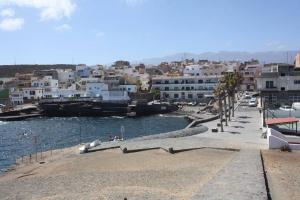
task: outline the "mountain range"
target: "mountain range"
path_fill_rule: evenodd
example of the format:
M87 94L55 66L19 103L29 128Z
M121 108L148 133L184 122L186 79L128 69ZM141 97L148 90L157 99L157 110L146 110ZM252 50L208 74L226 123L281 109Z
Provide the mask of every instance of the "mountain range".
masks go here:
M294 51L275 51L257 52L253 52L231 51L208 52L198 54L192 53L179 53L162 57L143 59L139 61L134 61L131 63L138 63L153 64L155 65L163 62L180 61L186 59L190 59L194 58L196 60L202 60L225 61L234 61L232 60L241 61L245 61L253 59L256 59L260 61L260 63L293 63L296 55L299 51L292 50Z

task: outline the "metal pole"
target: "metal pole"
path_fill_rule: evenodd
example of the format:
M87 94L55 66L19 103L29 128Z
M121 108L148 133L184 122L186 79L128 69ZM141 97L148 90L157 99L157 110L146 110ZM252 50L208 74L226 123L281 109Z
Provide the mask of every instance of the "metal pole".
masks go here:
M265 120L265 101L263 101L263 127L267 126L266 125Z

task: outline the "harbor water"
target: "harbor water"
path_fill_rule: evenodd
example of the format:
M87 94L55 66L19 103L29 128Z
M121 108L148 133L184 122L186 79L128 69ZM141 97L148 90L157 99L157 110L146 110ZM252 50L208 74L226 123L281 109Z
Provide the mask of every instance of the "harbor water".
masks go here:
M16 159L26 155L32 154L36 152L45 151L52 149L58 149L72 146L86 142L90 142L96 139L100 139L102 141L108 141L111 136L120 136L122 131L124 134L124 138L128 139L136 137L167 132L181 129L187 126L189 122L186 118L173 115L156 115L144 117L134 118L112 117L100 117L96 118L88 117L81 117L63 118L59 117L49 118L33 118L22 121L6 122L0 122L0 172L8 167L15 162Z

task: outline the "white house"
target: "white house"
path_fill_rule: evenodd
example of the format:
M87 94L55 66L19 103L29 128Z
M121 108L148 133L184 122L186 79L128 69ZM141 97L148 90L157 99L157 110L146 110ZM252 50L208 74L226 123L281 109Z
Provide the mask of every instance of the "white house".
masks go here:
M11 104L14 105L19 105L24 103L23 97L23 93L22 91L18 91L13 89L10 92L10 96L9 94Z
M94 97L98 97L102 96L103 91L107 91L108 89L108 85L102 82L90 82L86 83L86 92L87 96Z
M22 88L23 94L24 101L25 100L38 100L42 98L43 97L44 89L45 88L35 87L30 87L28 88Z
M185 75L192 76L198 76L203 75L202 67L204 66L201 65L189 65L185 67L183 71L184 76Z
M117 91L102 91L102 99L105 101L126 101L130 100L129 95L128 97L128 92L126 91L119 91L115 90Z
M71 70L57 70L58 74L58 78L59 88L66 88L68 87L75 82L75 72Z
M82 97L86 97L86 93L83 91L68 89L58 89L58 90L50 92L44 92L43 94L43 98L73 98L71 97L77 98Z
M43 88L46 92L49 92L54 91L58 89L58 80L54 79L52 79L52 76L46 76L40 79L33 79L31 82L31 87Z

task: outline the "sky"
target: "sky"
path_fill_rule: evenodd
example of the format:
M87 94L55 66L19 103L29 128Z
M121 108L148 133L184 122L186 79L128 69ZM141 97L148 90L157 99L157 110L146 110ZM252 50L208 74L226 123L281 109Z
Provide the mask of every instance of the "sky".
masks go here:
M121 59L132 61L148 58L165 56L183 52L196 53L226 51L245 51L252 52L263 51L300 50L300 0L187 0L0 0L0 64L59 64L63 63L107 64Z

